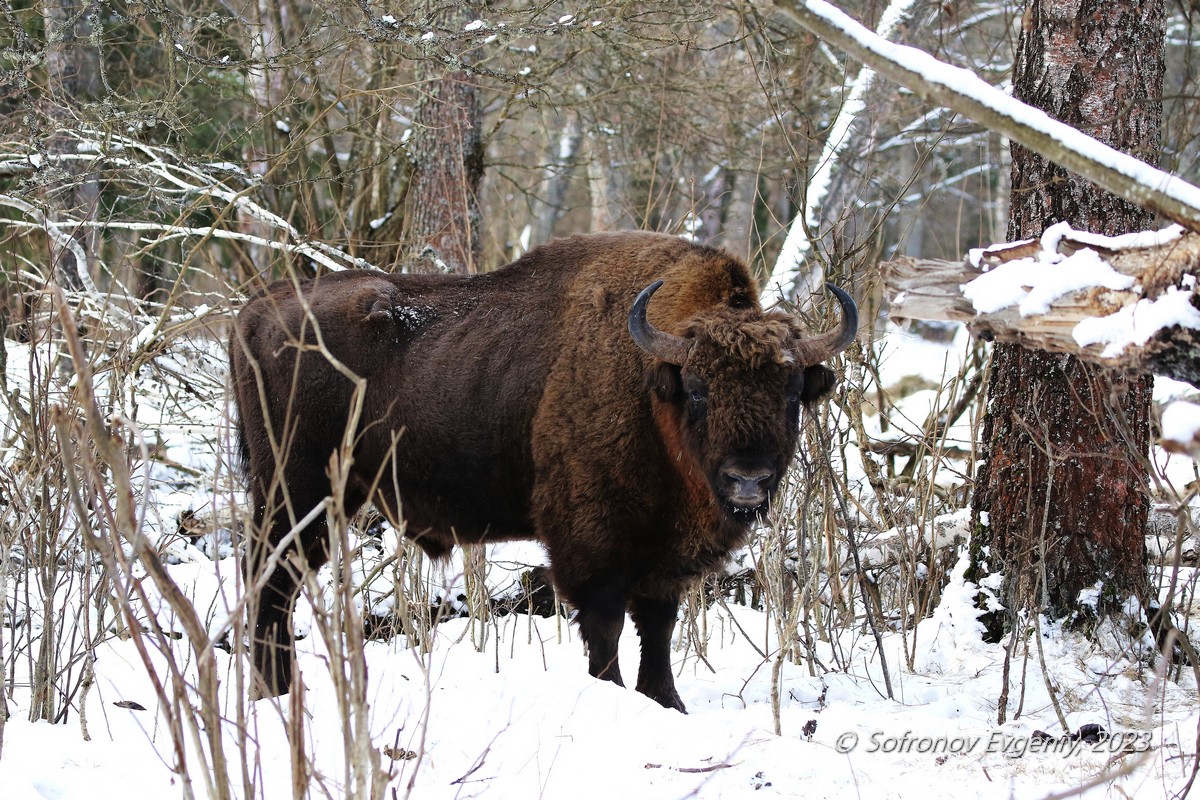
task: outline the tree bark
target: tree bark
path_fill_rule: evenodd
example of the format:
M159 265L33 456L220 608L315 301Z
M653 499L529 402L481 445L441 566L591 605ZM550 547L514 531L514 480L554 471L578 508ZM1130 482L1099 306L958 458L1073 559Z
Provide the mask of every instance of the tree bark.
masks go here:
M255 22L248 46L252 65L246 77L249 93L254 102L247 110L252 117L248 121L254 130L248 138L243 153L249 172L258 179L256 195L266 207L284 212L277 192L272 184L279 176L272 177L278 156L276 144L283 135L282 130L276 127L277 113L285 98L287 76L278 62L287 49L286 43L288 22L292 9L288 0L255 0L252 6ZM236 208L240 231L267 240L273 239L278 233L242 206ZM260 276L268 275L278 252L269 247L251 244L244 248L255 273Z
M71 126L70 109L97 99L100 83L98 50L91 42L92 22L87 9L77 0L44 0L42 7L46 41L45 56L47 96L43 106L51 128L47 148L53 155L71 154L76 148L76 139L63 129ZM66 222L62 227L81 247L75 249L53 241L56 277L67 291L80 291L92 282L85 277L94 275L98 236L95 230L82 226L73 230L70 221L82 222L94 218L99 195L99 187L95 176L74 162L60 160L62 177L47 186L46 197L52 220ZM82 252L84 263L78 261Z
M1081 592L1095 590L1094 610L1103 616L1118 609L1130 595L1146 600L1144 535L1148 511L1145 463L1149 439L1150 376L1129 377L1069 357L1002 343L995 348L989 386L989 406L983 433L985 450L973 502L972 576L977 582L994 573L1004 576L999 593L1006 610L985 618L989 633L996 637L1025 610L1078 624L1094 618ZM1116 2L1109 0L1032 0L1026 9L1014 72L1014 96L1116 148L1152 157L1158 151L1163 70L1164 12L1162 1ZM1111 235L1149 227L1153 216L1014 142L1009 239L1036 237L1051 223L1064 219L1077 228Z
M478 191L484 168L484 149L481 128L482 113L478 87L467 69L447 73L439 61L427 57L419 63L418 78L423 90L416 110L414 132L409 149L413 170L404 217L405 239L410 255L407 267L415 271L439 270L466 274L480 271L482 248ZM440 7L431 15L430 28L459 32L477 17L474 4L466 3ZM456 57L466 67L470 55L463 52Z
M712 169L697 186L698 202L699 208L694 212L697 224L694 235L697 242L714 247L722 247L725 242L725 228L724 224L730 201L730 186L729 171L723 164Z

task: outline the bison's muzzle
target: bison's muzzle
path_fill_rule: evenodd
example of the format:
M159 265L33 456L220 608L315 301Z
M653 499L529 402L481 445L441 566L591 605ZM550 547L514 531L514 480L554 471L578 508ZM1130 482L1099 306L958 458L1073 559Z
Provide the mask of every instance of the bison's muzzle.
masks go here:
M739 511L760 509L765 506L775 485L776 471L770 465L746 466L739 463L734 459L720 470L721 487L720 494L722 501Z

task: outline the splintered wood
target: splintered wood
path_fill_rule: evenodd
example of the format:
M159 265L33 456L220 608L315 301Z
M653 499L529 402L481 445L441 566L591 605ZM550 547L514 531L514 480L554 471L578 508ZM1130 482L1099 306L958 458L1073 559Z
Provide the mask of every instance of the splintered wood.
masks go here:
M1103 366L1133 372L1151 372L1200 386L1200 330L1173 324L1159 329L1143 344L1130 343L1115 352L1101 344L1080 345L1075 336L1076 326L1085 320L1108 317L1143 300L1156 300L1169 290L1191 292L1190 304L1196 308L1197 273L1200 269L1200 234L1185 233L1152 246L1131 246L1129 237L1108 238L1069 230L1064 235L1048 242L1059 256L1069 256L1086 248L1094 251L1114 270L1135 280L1128 291L1093 287L1066 293L1052 301L1047 313L1022 314L1016 303L982 314L963 293L963 286L996 267L1020 259L1043 260L1038 269L1053 270L1057 267L1044 251L1044 243L1036 240L997 245L975 252L963 263L898 257L881 265L891 316L896 322L908 319L961 321L979 338L1017 343L1032 349L1068 353Z

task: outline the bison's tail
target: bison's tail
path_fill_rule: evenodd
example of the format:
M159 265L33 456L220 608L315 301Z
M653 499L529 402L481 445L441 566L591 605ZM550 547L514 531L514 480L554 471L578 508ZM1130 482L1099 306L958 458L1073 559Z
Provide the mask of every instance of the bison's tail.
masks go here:
M239 412L235 418L236 435L235 452L238 471L243 478L248 478L250 473L250 461L248 437L245 424Z
M250 472L250 457L249 440L241 397L241 375L244 370L239 357L245 352L242 348L241 337L235 321L235 325L229 336L227 351L229 358L229 383L228 388L233 401L233 410L232 419L235 430L236 439L234 444L236 469L243 479L248 479Z

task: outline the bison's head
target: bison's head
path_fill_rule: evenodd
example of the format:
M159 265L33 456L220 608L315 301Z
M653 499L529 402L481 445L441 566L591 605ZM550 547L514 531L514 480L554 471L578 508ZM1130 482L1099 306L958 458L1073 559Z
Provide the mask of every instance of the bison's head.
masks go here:
M661 285L661 280L641 291L629 314L629 330L637 346L659 360L646 381L658 400L672 407L682 443L703 472L724 512L743 524L764 513L792 457L798 437L800 408L827 395L835 385L834 373L822 363L848 346L857 332L857 306L847 293L827 283L842 307L842 326L822 335L805 337L797 320L788 315L751 308L717 308L700 313L692 319L681 337L656 329L645 318L650 297Z

